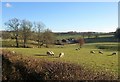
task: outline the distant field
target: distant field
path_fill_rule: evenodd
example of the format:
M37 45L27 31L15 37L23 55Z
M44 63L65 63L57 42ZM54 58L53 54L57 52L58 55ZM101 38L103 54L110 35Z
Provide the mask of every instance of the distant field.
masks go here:
M83 36L79 34L59 34L61 35L56 35L56 38L59 39L63 39L74 38L78 38L82 37L83 39ZM113 37L115 35L98 35L98 37ZM95 35L91 35L89 38L95 38L96 36ZM88 38L88 36L89 35L84 35L84 38Z
M59 34L61 35L56 35L56 38L59 39L63 39L74 38L78 38L83 37L79 34L73 34L69 35L71 34L64 34L66 35ZM86 35L86 37L87 37L87 36Z
M55 46L51 48L5 48L8 50L13 51L13 50L17 52L18 54L22 54L23 56L25 55L34 57L41 58L52 61L62 61L66 62L73 63L80 65L84 65L88 68L90 68L97 71L102 71L106 70L106 71L115 73L116 76L118 72L118 52L117 50L116 50L118 46L118 43L112 42L106 42L102 43L90 43L86 44L79 50L78 51L74 49L78 48L78 45L76 44L66 45L62 48L61 48L57 46ZM50 50L54 52L55 54L55 56L51 57L50 56L46 56L46 51L47 51ZM98 46L112 46L116 47L116 49L110 48L103 49L99 49ZM57 58L60 52L64 52L65 54L66 55L62 58ZM99 54L98 52L99 50L103 51L104 54ZM111 56L111 55L114 51L115 53L116 51L117 55L115 55ZM90 53L91 50L94 50L95 52L95 54Z

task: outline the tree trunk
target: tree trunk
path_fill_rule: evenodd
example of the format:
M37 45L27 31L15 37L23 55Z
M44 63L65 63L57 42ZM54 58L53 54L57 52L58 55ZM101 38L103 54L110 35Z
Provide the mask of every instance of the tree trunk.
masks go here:
M38 39L38 48L40 48L40 43Z
M18 36L18 31L15 35L16 43L16 47L19 47Z
M16 37L16 47L19 47L18 37Z
M26 48L26 37L24 35L24 42L23 47Z
M23 47L26 48L26 42L24 40L24 44Z

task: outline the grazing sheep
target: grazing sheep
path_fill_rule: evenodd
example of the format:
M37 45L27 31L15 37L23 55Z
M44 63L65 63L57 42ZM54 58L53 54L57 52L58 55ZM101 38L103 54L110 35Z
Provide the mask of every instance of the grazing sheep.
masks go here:
M63 57L64 55L64 53L62 51L59 55L59 57Z
M118 53L114 52L110 55L118 55L116 54Z
M74 50L79 50L77 48Z
M54 55L53 51L47 51L47 55L50 56L54 56Z
M75 50L80 50L80 48L76 48Z
M45 53L49 56L52 54L50 53L52 52L48 51Z
M98 52L101 54L103 54L103 52L101 51Z
M53 51L49 51L52 53L49 53L53 56L54 56L54 52Z
M95 54L95 51L91 51L89 52Z

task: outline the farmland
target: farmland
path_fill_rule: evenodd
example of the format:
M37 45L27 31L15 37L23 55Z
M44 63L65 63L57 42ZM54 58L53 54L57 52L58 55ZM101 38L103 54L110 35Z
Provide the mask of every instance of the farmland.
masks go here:
M119 46L118 46L120 43L111 41L108 41L111 39L109 39L105 40L108 42L100 42L97 40L93 38L95 40L99 42L89 42L84 44L80 50L75 50L80 47L78 43L70 44L65 44L64 46L58 45L52 45L48 48L47 48L43 46L40 48L37 47L37 42L29 40L27 45L29 46L28 48L24 48L22 47L22 43L20 40L20 46L19 48L15 48L15 40L9 39L2 40L2 42L3 50L8 51L15 51L15 55L21 56L22 56L23 59L26 58L25 60L29 60L28 59L32 60L32 58L39 60L43 60L49 62L59 62L63 63L59 65L62 65L64 63L77 65L80 66L85 67L83 68L88 69L95 72L92 73L98 73L98 75L98 76L102 76L99 74L106 73L106 74L111 73L108 75L113 75L111 76L115 79L117 79L118 75L118 60ZM49 50L52 51L56 54L53 56L49 56L45 53ZM65 54L64 56L60 58L58 57L60 52L63 52ZM104 39L108 38L108 34L107 36L101 36L100 39ZM77 38L78 36L79 35L71 36L69 34L69 38L74 37L72 38ZM116 55L112 55L113 52L117 53ZM94 51L96 53L90 53L90 51ZM104 54L100 54L99 51L102 51L103 53ZM17 59L16 57L16 56L11 60ZM60 38L58 35L58 39L62 39L64 38ZM67 36L61 36L65 38ZM22 60L18 59L20 61L25 61L23 60ZM109 36L109 38L110 38L113 36ZM73 79L74 79L77 77L75 76ZM87 77L87 79L89 79L91 78ZM38 65L38 64L39 63L35 64ZM84 74L83 77L84 79ZM95 79L93 78L92 78L91 79ZM108 79L110 79L109 77ZM13 54L14 56L14 53ZM93 76L94 78L94 75Z
M62 48L57 47L59 46L55 46L52 48L7 48L7 50L14 51L19 54L22 54L24 57L24 55L29 56L34 56L34 57L47 59L51 61L61 61L75 63L80 65L84 65L89 68L99 71L107 70L113 72L117 74L118 70L118 55L109 56L113 53L111 52L117 52L118 54L117 50L111 50L111 48L109 49L103 49L101 50L105 53L104 54L100 54L97 52L101 49L96 48L101 45L106 45L116 46L116 48L118 44L116 43L88 43L90 44L85 44L79 51L75 50L75 49L79 46L75 44L67 45L66 45ZM55 56L53 57L46 56L46 51L47 51L50 50L54 52L55 54ZM57 58L60 52L64 52L65 54L66 55L62 58ZM91 50L93 50L97 53L94 54L90 53Z

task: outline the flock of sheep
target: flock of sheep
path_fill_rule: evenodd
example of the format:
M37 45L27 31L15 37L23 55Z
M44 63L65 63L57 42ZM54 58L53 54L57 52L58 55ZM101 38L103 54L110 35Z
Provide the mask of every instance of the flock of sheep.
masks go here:
M54 56L54 52L52 51L47 51L46 55L47 54L49 56ZM64 55L64 53L62 51L59 55L59 57L63 57ZM118 53L114 52L110 55L118 55L116 54ZM103 54L103 51L98 51L99 54ZM90 51L90 53L95 54L95 51ZM80 48L78 48L75 50L80 50Z
M54 52L52 51L48 51L45 53L49 56L54 56ZM63 54L65 53L61 52L58 57L63 57L65 55ZM110 55L118 55L116 54L118 53L114 52ZM91 50L93 51L90 51L90 53L95 54L95 51ZM99 54L103 54L103 51L98 51ZM17 52L13 51L11 52L14 54ZM75 50L80 50L80 48L78 48Z
M45 53L49 56L54 56L54 52L52 51L48 51ZM62 51L59 55L59 57L63 57L64 55L64 53Z
M91 51L89 52L95 54L95 51ZM100 51L97 53L104 54L102 53L104 52Z
M54 52L52 51L48 51L45 53L49 56L54 56ZM64 55L64 53L62 51L59 55L59 57L63 57ZM11 52L14 54L17 52L13 51Z
M118 53L114 52L110 55L118 55L116 54ZM102 51L98 51L98 53L103 54L103 52ZM95 54L95 51L91 51L89 52Z
M115 52L111 53L111 55L118 55L116 54L118 53ZM90 53L95 54L95 51L91 50L93 51L90 51ZM103 51L98 51L99 54L103 54ZM77 51L81 49L79 48L74 49L77 50Z

